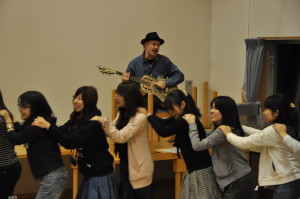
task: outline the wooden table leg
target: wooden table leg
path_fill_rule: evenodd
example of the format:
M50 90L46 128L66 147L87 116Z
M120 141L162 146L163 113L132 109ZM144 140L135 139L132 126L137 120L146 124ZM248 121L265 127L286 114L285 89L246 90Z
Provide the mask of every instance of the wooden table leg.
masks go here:
M175 172L175 199L179 199L180 188L181 178L181 173L179 172Z
M179 197L181 183L183 175L183 174L186 170L186 167L183 159L176 159L174 160L173 161L173 170L175 174L175 199L178 199Z
M71 165L71 166L73 173L73 199L76 199L77 194L78 190L78 165L75 166Z

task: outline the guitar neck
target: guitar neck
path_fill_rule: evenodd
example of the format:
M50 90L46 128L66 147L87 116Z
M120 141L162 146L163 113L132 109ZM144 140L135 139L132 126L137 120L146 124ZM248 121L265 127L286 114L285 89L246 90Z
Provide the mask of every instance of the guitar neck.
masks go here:
M148 84L139 78L132 76L128 78L130 79L128 80L141 84ZM122 76L123 74L123 72L117 71L115 71L116 74Z

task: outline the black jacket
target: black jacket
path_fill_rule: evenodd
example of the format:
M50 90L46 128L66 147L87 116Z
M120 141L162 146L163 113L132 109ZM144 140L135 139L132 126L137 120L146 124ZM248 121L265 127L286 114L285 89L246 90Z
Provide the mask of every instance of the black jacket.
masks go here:
M187 122L182 118L176 119L172 117L166 119L162 119L153 115L148 116L148 120L152 126L159 135L163 137L167 137L176 134L175 141L174 145L180 149L188 171L190 173L196 170L203 169L208 167L212 165L211 158L208 150L198 151L193 150L189 136L189 127ZM206 135L203 127L199 121L197 121L197 126L199 133L199 138L204 139Z
M63 146L68 149L78 149L78 162L79 170L85 177L100 176L106 175L114 171L113 164L114 159L108 150L109 146L108 145L104 131L101 126L101 124L95 121L91 121L87 120L79 127L76 130L72 131L69 130L72 123L72 121L70 120L60 127L53 125L50 126L49 131L50 135L58 142ZM99 110L95 110L90 116L91 117L102 114Z
M56 141L48 135L46 130L35 126L31 125L35 118L29 118L22 126L18 123L14 124L16 130L8 132L8 138L14 145L18 145L22 144L26 147L28 160L32 172L35 179L38 179L63 166L63 162L61 157L61 153L58 145ZM56 119L52 117L44 117L49 122L55 125Z

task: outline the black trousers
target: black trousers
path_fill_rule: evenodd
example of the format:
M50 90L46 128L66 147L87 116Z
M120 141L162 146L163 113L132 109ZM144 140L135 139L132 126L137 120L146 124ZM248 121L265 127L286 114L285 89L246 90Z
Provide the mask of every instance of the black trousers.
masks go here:
M22 168L21 169L21 164L18 162L12 165L3 167L0 167L0 199L6 199L13 194L15 186L20 177Z
M124 176L121 176L121 180L119 190L120 199L153 199L153 194L152 187L151 185L141 188L137 189L133 189L129 181L129 178L124 178Z

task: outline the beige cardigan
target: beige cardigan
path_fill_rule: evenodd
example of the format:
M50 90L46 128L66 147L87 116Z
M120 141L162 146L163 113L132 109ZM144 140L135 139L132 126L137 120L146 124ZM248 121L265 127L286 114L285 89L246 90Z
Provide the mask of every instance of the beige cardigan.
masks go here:
M148 139L148 124L146 114L137 112L135 116L131 118L128 123L123 129L119 130L116 129L115 125L119 115L115 119L115 120L111 122L109 126L109 130L104 132L114 141L118 143L128 143L128 152L129 180L134 190L135 189L142 188L147 186L151 184L153 175L154 165Z
M247 149L255 151L260 152L259 169L259 174L258 181L260 186L278 185L290 182L296 180L300 178L300 160L299 155L292 153L285 144L280 137L275 131L273 127L270 126L262 130L255 129L250 127L243 126L244 132L251 136L245 137L240 137L232 133L227 135L227 140L232 144L237 147L241 149Z

